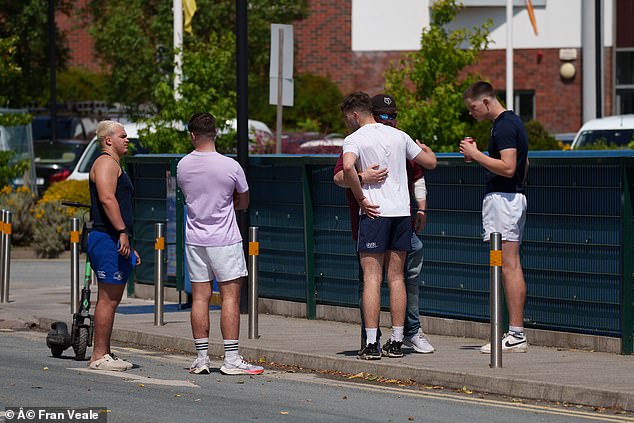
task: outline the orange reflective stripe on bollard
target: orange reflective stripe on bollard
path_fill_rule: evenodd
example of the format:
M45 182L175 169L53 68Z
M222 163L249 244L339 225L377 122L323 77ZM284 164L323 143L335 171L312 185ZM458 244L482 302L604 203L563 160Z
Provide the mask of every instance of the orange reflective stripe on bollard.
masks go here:
M500 250L491 250L490 253L490 267L497 267L495 266L501 267L502 265L502 251Z
M3 233L8 235L12 234L12 224L10 223L4 223L3 226Z
M78 231L71 231L70 234L70 242L73 243L79 243L80 241L80 232Z
M249 255L251 256L255 256L259 255L259 242L249 242Z
M158 237L160 238L156 238L155 244L154 248L156 249L154 250L164 250L165 248L165 246L164 237Z

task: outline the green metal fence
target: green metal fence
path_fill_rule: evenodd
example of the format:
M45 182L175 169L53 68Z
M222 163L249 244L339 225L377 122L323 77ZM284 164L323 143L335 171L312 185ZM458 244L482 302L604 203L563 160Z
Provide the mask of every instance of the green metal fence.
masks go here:
M525 313L527 327L620 337L623 353L632 353L632 313L632 185L634 181L634 151L606 152L534 152L530 154L529 184L527 189L528 215L522 247L522 262L528 287L528 295ZM350 230L349 213L343 190L335 186L332 180L335 156L293 156L251 156L248 171L251 199L249 213L251 225L259 227L260 248L259 269L260 296L306 303L308 318L314 318L316 303L346 306L358 305L358 270ZM489 286L488 245L482 242L480 210L484 189L484 170L476 164L466 164L458 154L440 154L437 169L427 173L428 196L428 224L422 236L425 258L421 281L421 314L486 322L489 317ZM164 183L159 180L179 156L135 156L128 161L137 190L135 196L135 228L139 226L136 242L147 265L137 271L136 283L152 283L152 270L147 252L153 242L146 229L153 219L164 219ZM388 307L387 287L382 292L382 307Z

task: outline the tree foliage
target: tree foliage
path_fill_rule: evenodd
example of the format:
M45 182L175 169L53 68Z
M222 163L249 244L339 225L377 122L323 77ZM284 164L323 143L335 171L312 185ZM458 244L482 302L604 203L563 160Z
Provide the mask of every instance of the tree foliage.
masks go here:
M191 151L191 144L184 125L193 113L207 111L213 114L222 128L226 120L234 117L236 100L235 83L235 73L230 71L234 66L233 55L235 43L234 35L230 33L222 37L211 33L206 41L202 40L191 44L193 48L183 51L183 69L186 76L179 87L180 99L175 102L173 85L168 81L162 81L157 84L154 94L158 107L158 113L147 121L150 125L149 129L141 132L145 146L155 153L185 153ZM219 151L230 152L235 146L235 138L219 140L217 144Z
M469 74L462 76L463 69L476 62L481 51L485 50L489 44L489 31L492 25L490 21L481 26L470 29L447 29L448 25L452 22L462 6L454 0L438 0L432 4L430 26L422 31L421 50L405 54L399 62L391 66L386 73L386 90L395 96L399 104L399 127L414 137L424 141L437 151L457 151L458 141L467 133L474 123L468 116L462 100L462 93L467 87L478 79L477 75Z
M0 91L5 98L4 105L14 108L19 108L34 104L39 105L45 105L49 98L49 60L48 13L48 2L40 0L0 0L0 40L12 40L0 43L1 52L3 57L0 61ZM57 28L56 33L56 68L60 70L65 68L69 52L66 46L66 35ZM70 15L72 2L68 0L57 0L55 4L57 13ZM2 68L6 68L4 62L7 58L6 54L10 52L10 67L14 70L3 75Z
M108 101L126 104L134 114L140 114L143 105L150 105L150 111L156 111L162 106L161 99L156 97L158 91L154 89L161 82L171 83L173 76L173 25L172 2L161 0L110 0L106 3L100 0L89 0L86 10L86 19L90 22L91 32L95 42L95 51L104 69L108 69L108 82L105 86ZM282 0L274 2L255 0L249 2L248 24L249 44L249 84L257 84L264 80L268 83L269 32L271 23L286 23L304 17L307 9L306 0ZM192 22L193 34L184 33L184 54L200 47L202 42L211 39L224 40L235 32L235 0L197 0L197 10ZM219 73L235 74L235 46L227 50L233 55L230 67L215 70ZM184 77L202 80L196 74L197 68L183 68ZM211 85L207 84L208 89L217 89Z

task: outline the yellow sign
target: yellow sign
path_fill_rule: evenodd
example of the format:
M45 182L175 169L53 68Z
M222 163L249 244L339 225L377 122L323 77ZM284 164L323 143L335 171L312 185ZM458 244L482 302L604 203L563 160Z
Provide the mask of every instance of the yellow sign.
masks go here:
M259 242L249 242L249 255L251 256L255 256L259 255Z
M490 266L492 267L499 266L497 267L502 266L502 251L500 250L491 250L490 253Z

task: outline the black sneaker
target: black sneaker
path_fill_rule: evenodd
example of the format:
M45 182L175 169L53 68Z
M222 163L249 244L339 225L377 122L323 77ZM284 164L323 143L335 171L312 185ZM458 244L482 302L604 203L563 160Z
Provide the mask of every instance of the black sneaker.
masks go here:
M381 360L381 353L379 349L379 345L377 341L376 343L366 345L359 353L357 358L361 359L370 360Z
M394 358L402 358L404 355L402 351L402 342L396 341L390 339L384 344L382 354L387 357Z

